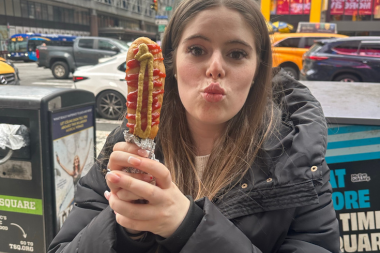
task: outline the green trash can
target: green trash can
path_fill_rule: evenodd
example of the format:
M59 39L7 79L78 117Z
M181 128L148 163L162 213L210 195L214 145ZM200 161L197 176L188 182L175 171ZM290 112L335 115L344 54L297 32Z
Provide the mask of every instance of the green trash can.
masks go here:
M0 234L0 252L46 252L49 244L60 228L72 208L75 186L79 179L86 174L93 163L95 152L95 99L93 94L87 91L59 88L23 86L5 86L0 88ZM24 139L30 139L23 145L14 145Z
M380 122L380 83L353 83L331 82L303 82L320 102L328 122L328 143L326 157L326 161L331 169L330 180L333 190L332 198L340 228L340 243L342 252L380 252Z

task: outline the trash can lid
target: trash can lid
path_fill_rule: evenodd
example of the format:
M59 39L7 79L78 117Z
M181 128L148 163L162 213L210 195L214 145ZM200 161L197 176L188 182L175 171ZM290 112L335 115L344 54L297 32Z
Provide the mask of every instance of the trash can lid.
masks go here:
M0 92L0 108L28 109L40 109L42 102L47 102L58 96L65 94L67 95L77 93L90 93L87 91L68 88L45 87L37 86L20 86L6 85L1 87ZM95 101L91 92L91 96L83 96L81 102L89 102L85 100Z
M371 125L380 125L380 83L358 83L336 82L301 81L305 85L306 85L321 104L328 123L333 124L348 124Z

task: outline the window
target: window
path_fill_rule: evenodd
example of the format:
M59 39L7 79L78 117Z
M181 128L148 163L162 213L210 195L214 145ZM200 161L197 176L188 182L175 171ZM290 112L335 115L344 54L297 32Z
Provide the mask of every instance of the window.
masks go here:
M29 18L34 19L35 17L35 3L33 2L28 2L28 10Z
M5 4L4 0L0 0L0 15L5 15Z
M80 39L79 42L78 46L82 48L86 48L91 49L93 48L94 40L92 39Z
M41 7L42 15L42 19L44 20L48 20L48 6L46 4L42 4Z
M25 0L21 0L21 9L22 17L28 18L28 6L26 1Z
M360 48L359 53L360 55L369 57L373 57L380 58L380 42L376 43L363 43Z
M60 22L64 21L62 15L63 17L62 12L62 8L58 7L53 7L53 15L54 21Z
M68 23L74 23L74 10L70 9L69 12L69 16L68 19L69 17Z
M39 3L35 3L35 11L36 19L42 19L42 13L41 4Z
M62 21L66 23L68 23L68 9L61 8L63 9L61 10L62 16Z
M13 0L14 14L16 17L21 17L21 12L20 1L18 0Z
M120 71L125 72L126 70L126 63L125 62L119 66L118 69Z
M13 1L11 0L5 0L6 10L6 15L9 16L14 16L13 7Z
M115 46L109 42L105 40L98 40L98 49L101 50L113 51L113 49Z
M356 55L357 53L360 41L346 41L348 42L344 42L340 43L334 47L332 48L332 52L335 53L345 55Z
M309 48L313 46L316 40L324 39L328 39L329 38L322 37L316 38L318 37L313 37L311 38L305 38L305 47L303 48Z
M287 47L298 48L300 40L300 38L287 38L289 39L285 39L274 46L278 47Z
M54 19L54 15L53 6L49 5L48 6L48 20L53 21Z

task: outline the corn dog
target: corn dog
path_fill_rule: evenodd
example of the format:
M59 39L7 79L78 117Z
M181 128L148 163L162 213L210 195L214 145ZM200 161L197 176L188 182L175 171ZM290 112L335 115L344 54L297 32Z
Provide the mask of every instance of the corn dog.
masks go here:
M127 104L127 113L126 117L128 120L127 126L130 133L142 139L154 139L158 133L161 108L163 100L164 87L166 74L163 59L160 46L148 38L142 37L134 41L128 51L126 61L126 79L128 87Z

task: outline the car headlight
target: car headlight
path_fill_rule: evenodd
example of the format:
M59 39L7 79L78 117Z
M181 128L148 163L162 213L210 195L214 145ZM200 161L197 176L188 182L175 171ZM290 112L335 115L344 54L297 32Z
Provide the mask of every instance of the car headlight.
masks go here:
M11 54L6 55L9 57L11 57Z
M25 53L25 56L28 56L28 53Z

